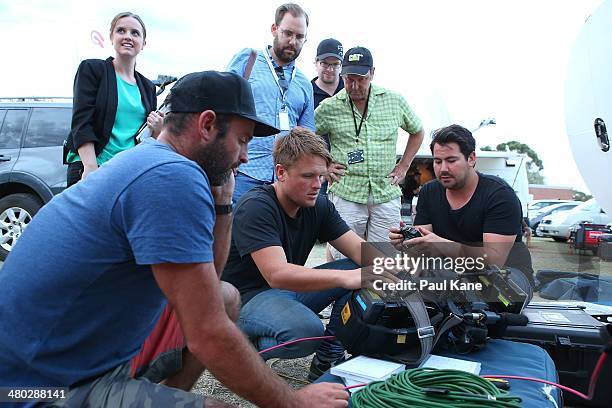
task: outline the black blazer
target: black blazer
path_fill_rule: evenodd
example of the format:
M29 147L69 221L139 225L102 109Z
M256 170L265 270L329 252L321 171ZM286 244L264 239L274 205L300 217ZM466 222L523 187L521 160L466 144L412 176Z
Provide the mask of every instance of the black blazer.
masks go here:
M64 154L64 163L69 149L78 154L78 148L88 142L93 142L96 156L103 150L110 138L115 119L118 101L117 84L115 70L112 62L114 58L110 57L106 60L94 59L83 60L80 64L75 77L73 91L73 109L71 130L65 143ZM156 109L157 103L154 84L140 73L135 72L135 76L145 110L145 115Z

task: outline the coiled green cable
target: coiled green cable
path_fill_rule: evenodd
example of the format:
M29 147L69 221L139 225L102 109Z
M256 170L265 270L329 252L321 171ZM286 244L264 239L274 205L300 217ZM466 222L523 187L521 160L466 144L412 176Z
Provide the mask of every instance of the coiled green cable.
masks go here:
M352 404L354 408L427 408L431 407L440 408L495 407L520 408L522 400L518 397L510 395L507 391L498 389L492 382L473 374L458 370L425 368L417 368L404 371L393 375L385 381L374 382L352 395Z

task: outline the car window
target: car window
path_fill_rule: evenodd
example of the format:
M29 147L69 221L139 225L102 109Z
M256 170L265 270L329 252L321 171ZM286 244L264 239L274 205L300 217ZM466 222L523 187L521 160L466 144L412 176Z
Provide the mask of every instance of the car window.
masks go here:
M566 210L574 208L575 206L570 205L568 206L564 206L558 207L552 210L551 213L555 213L561 211L566 211Z
M25 141L24 147L37 147L58 146L62 145L64 140L68 134L70 129L71 118L72 112L70 108L34 108L29 123Z
M598 208L597 202L593 199L591 199L581 204L576 207L575 208L576 211L592 211Z
M547 205L546 204L542 202L538 203L536 203L531 205L530 209L533 210L537 210L542 208Z
M544 201L536 203L535 203L529 208L532 210L539 210L544 208L545 207L552 205L558 204L558 201Z
M21 143L21 137L28 111L25 109L7 109L4 121L0 130L0 148L19 148Z

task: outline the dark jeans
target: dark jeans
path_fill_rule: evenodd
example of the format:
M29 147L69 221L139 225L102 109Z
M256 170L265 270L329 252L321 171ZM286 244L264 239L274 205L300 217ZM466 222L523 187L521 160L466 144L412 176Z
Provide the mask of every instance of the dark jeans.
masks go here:
M270 289L256 295L242 307L238 325L260 351L276 345L301 338L334 335L334 328L340 324L340 311L349 299L351 291L341 288L327 290L312 292L296 292L279 289ZM263 359L276 358L297 358L307 356L316 351L321 356L330 361L336 360L344 355L344 346L337 340L304 341L276 349L262 355ZM319 266L317 269L340 269L345 270L359 268L356 264L347 258ZM317 314L334 301L329 323L325 329Z
M68 165L67 174L67 188L75 184L80 181L84 169L82 161L77 161Z

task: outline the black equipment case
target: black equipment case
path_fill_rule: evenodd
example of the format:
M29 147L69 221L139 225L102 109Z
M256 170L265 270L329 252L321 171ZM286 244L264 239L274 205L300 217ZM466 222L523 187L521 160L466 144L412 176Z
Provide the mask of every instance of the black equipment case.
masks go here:
M611 341L609 332L605 331L605 324L586 313L581 306L542 304L535 303L525 307L523 313L529 318L528 326L508 326L504 338L510 340L530 343L538 345L544 348L555 362L561 384L587 394L590 378L601 353L603 346ZM609 355L602 368L597 384L593 401L586 401L568 392L564 392L565 403L572 406L601 407L610 407L612 399L612 359Z

